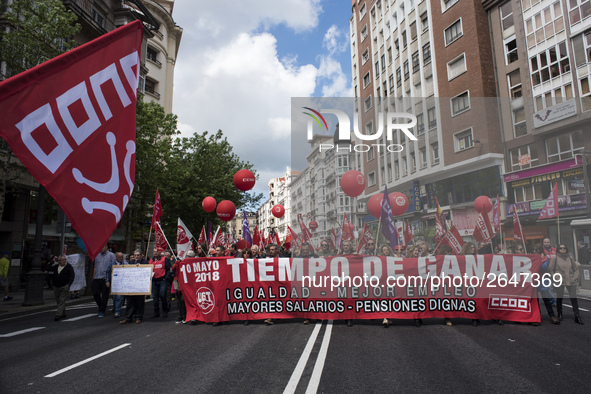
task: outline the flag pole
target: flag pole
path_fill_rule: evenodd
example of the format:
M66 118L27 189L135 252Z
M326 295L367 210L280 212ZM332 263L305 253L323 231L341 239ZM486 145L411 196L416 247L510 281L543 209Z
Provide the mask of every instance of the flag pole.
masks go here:
M161 232L164 237L167 244L170 249L173 256L175 256L174 257L176 261L177 257L174 252L174 250L171 246L166 236L161 227L159 222L157 222L158 226L159 227Z
M556 207L557 211L557 222L558 240L558 244L562 243L561 242L560 224L559 219L559 207Z
M152 229L152 225L151 224L150 228L148 240L146 248L146 257L148 257L149 247L151 236Z

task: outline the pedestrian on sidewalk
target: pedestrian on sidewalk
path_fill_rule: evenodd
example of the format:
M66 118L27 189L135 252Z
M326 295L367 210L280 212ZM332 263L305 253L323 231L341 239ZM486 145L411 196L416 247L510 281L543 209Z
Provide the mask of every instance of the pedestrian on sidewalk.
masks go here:
M568 291L575 318L575 323L580 324L584 324L580 316L577 295L576 295L579 276L579 268L580 264L571 256L566 245L564 244L560 244L557 249L556 256L550 259L548 271L551 275L559 274L561 277L560 286L556 286L558 320L563 321L563 313L562 304L565 286Z
M9 301L14 297L9 296L8 274L10 263L9 258L8 260L9 255L5 252L0 260L0 285L4 290L4 301Z
M57 305L56 315L54 319L56 321L66 317L65 309L70 287L75 278L75 273L73 267L67 262L67 258L64 254L58 257L58 264L52 267L53 271L53 290Z

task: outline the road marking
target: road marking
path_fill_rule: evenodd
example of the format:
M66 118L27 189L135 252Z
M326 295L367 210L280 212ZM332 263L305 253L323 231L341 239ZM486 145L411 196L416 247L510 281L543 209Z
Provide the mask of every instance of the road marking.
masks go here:
M309 338L307 343L299 360L283 393L286 394L293 394L296 389L308 360L319 332L322 325L322 321L319 321L316 325L312 333Z
M14 332L0 335L0 338L12 337L18 335L46 328L44 327L35 327L31 328Z
M68 322L80 320L87 318L96 316L96 314L92 313L94 314L88 314L72 318L61 320L64 322Z
M579 306L579 310L589 312L589 310L584 308L580 308ZM567 304L563 304L563 305L572 309L572 306Z
M326 328L320 350L314 367L313 372L308 385L306 392L311 394L317 392L321 377L323 368L325 363L333 325L333 320L329 320Z
M111 353L131 345L130 343L126 343L119 346L99 354L84 360L62 369L52 373L45 376L51 378L75 368L82 365L94 360Z

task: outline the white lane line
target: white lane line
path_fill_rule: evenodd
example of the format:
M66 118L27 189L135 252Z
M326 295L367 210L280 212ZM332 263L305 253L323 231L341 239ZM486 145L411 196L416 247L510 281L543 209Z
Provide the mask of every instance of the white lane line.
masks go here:
M309 394L317 393L321 377L327 354L328 348L330 341L333 324L333 320L329 320L325 331L321 347L307 388L306 393L311 393Z
M82 365L94 360L111 353L131 345L130 343L126 343L119 346L99 354L84 360L62 369L52 373L45 376L51 378L75 368Z
M284 390L283 394L293 394L296 389L308 360L319 332L322 325L322 321L319 321L316 325L311 335L295 368L287 385Z
M87 318L96 316L96 314L92 313L94 314L88 314L72 318L62 320L62 322L68 322L80 320Z
M12 337L18 335L37 330L43 329L46 327L35 327L31 328L14 332L0 335L0 338Z
M584 308L579 307L579 310L589 312L589 310ZM568 307L572 309L572 306L567 304L564 304L562 305Z
M591 301L591 298L584 297L580 296L577 296L577 298Z

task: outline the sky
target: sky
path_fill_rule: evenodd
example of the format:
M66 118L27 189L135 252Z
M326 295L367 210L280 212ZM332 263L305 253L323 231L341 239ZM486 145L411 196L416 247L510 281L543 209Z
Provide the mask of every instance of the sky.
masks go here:
M195 133L222 131L241 160L251 162L259 177L253 191L268 196L267 182L272 178L283 176L290 162L291 97L352 97L349 22L351 15L351 2L347 0L231 0L201 1L175 0L173 19L183 30L182 38L175 68L173 111L179 118L178 128L183 136L191 137Z

